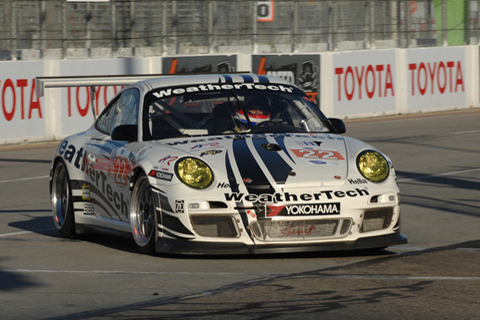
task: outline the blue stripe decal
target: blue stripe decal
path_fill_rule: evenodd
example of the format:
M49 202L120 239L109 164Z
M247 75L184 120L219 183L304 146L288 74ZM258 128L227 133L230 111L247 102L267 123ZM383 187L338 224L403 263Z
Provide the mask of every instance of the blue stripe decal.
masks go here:
M284 135L277 137L274 138L277 143L282 149L285 154L285 156L286 154L295 165L296 163L296 162L290 155L287 151L285 144L285 140L286 136Z
M252 140L257 151L259 155L263 162L266 166L277 184L284 184L288 178L289 174L288 174L292 169L283 159L279 154L278 151L269 151L263 147L269 143L266 138L253 138Z
M232 83L233 81L231 76L227 75L222 75L225 79L225 83Z
M232 192L239 192L239 187L238 189L239 184L236 180L234 175L233 170L230 163L229 152L227 151L225 159L225 163L226 167L227 175Z
M235 139L233 142L233 150L238 169L245 186L250 194L273 194L275 190L273 188L251 152L245 140L246 139Z
M253 77L248 75L242 75L242 77L244 80L244 82L251 83L255 82L254 81Z
M259 81L261 83L270 83L269 79L267 77L262 75L258 75Z

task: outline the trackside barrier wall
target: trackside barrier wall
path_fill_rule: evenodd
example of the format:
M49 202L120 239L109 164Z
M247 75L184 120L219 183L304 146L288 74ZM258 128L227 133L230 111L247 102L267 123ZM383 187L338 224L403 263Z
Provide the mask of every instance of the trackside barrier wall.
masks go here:
M0 62L0 144L58 140L70 134L87 129L92 123L94 118L90 105L90 93L87 87L54 89L50 88L45 89L43 98L36 97L35 78L54 76L58 77L100 75L157 74L170 74L190 72L202 72L223 73L235 71L250 71L254 73L279 76L297 84L315 101L327 116L345 119L472 108L479 108L479 46L460 46L438 48L373 50L346 52L330 52L315 54L251 54L212 55L92 60L48 60L21 62ZM96 114L100 113L112 97L120 90L120 86L96 87L94 99L97 107Z

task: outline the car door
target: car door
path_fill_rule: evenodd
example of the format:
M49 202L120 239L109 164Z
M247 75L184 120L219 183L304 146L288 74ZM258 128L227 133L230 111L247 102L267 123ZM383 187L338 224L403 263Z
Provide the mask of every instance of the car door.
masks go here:
M132 171L134 159L133 145L137 143L121 140L112 140L112 133L115 128L121 125L137 125L138 121L139 99L140 95L138 89L133 88L125 91L111 101L99 117L95 125L95 132L87 147L88 175L92 183L90 187L91 202L94 204L94 212L104 218L128 222L129 216L130 193L128 188Z

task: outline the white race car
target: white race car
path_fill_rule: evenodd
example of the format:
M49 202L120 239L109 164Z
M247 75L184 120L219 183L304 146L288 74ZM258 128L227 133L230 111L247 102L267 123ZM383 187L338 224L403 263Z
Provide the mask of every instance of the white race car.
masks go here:
M400 233L399 191L393 166L388 157L373 147L357 140L340 135L345 132L345 125L340 119L327 119L307 96L293 84L279 78L249 74L218 74L153 77L129 85L117 94L87 131L67 137L59 144L52 162L51 177L51 195L54 223L62 237L72 237L91 231L113 231L131 234L140 250L145 253L228 254L273 253L379 248L406 243L406 237ZM105 85L105 80L85 78L70 85ZM70 83L64 79L60 83Z

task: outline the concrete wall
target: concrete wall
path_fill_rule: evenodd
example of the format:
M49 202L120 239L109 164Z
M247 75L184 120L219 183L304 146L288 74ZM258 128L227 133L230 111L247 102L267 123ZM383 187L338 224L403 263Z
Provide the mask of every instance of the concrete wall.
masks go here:
M327 116L346 119L472 108L479 108L479 46L460 46L422 49L398 49L300 54L235 54L91 60L49 60L22 62L0 62L0 144L55 140L86 129L92 124L94 118L89 103L89 94L87 88L46 89L44 98L37 98L35 91L35 78L49 76L111 75L165 73L250 71L255 73L280 76L297 84L315 101ZM121 87L98 87L95 98L99 113Z

